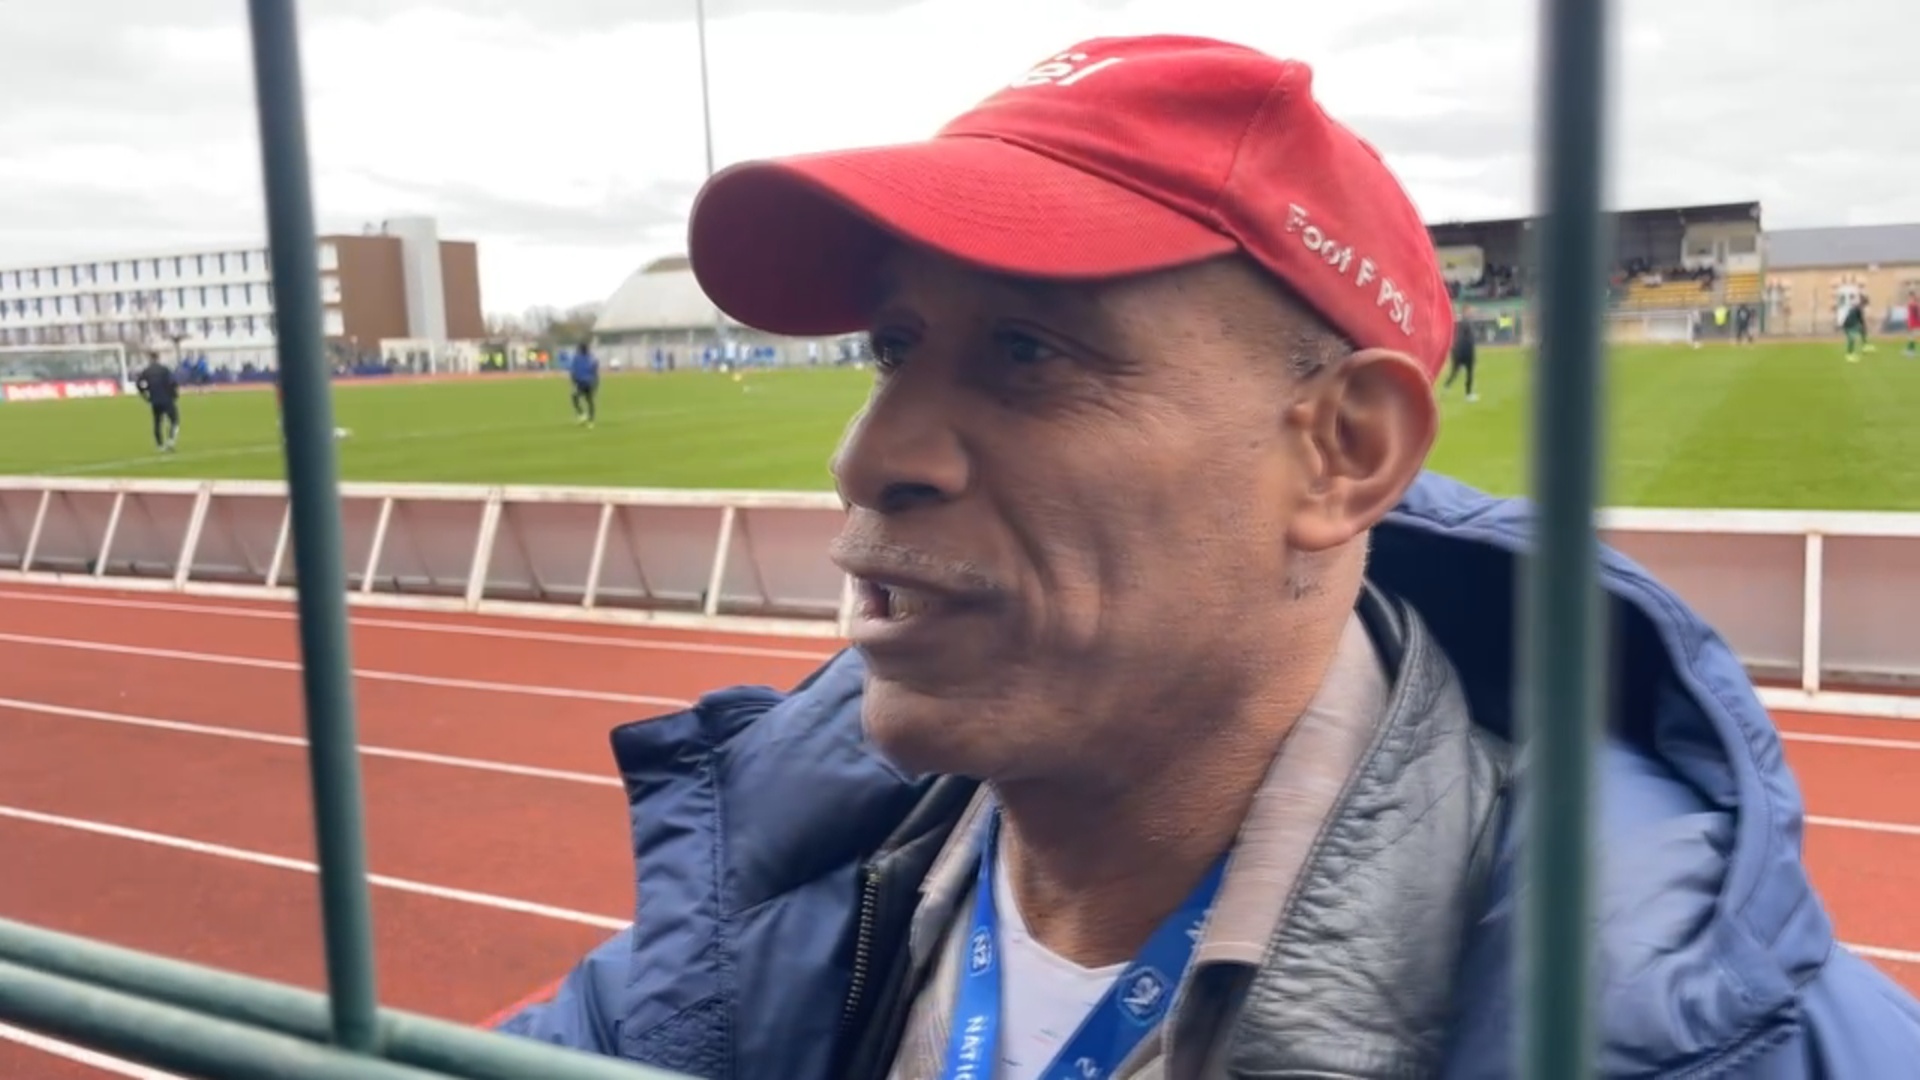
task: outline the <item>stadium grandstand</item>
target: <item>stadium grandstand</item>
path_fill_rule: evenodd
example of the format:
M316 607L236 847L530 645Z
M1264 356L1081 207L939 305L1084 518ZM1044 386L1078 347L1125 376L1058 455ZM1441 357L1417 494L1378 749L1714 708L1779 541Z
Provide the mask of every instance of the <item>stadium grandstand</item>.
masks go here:
M1761 209L1757 201L1626 211L1614 214L1613 265L1609 287L1610 326L1616 340L1693 340L1695 336L1730 333L1730 312L1745 304L1763 316L1764 278ZM1496 344L1516 342L1527 337L1526 302L1532 280L1531 221L1517 218L1474 222L1450 222L1429 226L1460 318L1472 323L1483 341Z
M605 302L592 328L592 346L613 368L662 371L684 368L807 366L849 363L859 358L855 340L843 338L796 340L761 333L725 317L700 288L686 256L669 256L653 260L629 275Z
M1830 333L1847 297L1869 297L1871 318L1884 334L1905 331L1905 298L1920 289L1920 224L1834 227L1765 232L1759 202L1734 202L1615 212L1613 262L1608 284L1609 334L1615 342L1699 342L1732 337L1739 308L1749 308L1757 334L1806 336ZM682 254L652 260L630 274L607 299L592 329L592 345L615 369L644 370L832 365L857 362L862 354L856 338L788 339L762 333L725 319L704 294ZM1534 272L1529 218L1429 224L1458 317L1473 326L1482 344L1523 344L1532 341L1529 310Z

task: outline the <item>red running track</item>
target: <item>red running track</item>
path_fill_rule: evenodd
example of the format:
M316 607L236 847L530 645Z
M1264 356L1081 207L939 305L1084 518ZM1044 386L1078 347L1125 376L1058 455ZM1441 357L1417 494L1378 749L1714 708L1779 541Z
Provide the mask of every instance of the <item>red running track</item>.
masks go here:
M16 872L0 877L0 915L262 977L322 988L323 973L293 616L285 605L0 586L0 847ZM606 734L616 723L668 710L708 689L740 681L790 686L831 653L834 643L415 613L357 612L353 627L379 983L384 1004L477 1024L550 980L632 915L633 888L623 796L612 769ZM1920 985L1920 732L1912 724L1782 715L1779 719L1809 804L1808 862L1843 935L1914 991ZM161 1075L77 1053L0 1026L0 1076L21 1079Z

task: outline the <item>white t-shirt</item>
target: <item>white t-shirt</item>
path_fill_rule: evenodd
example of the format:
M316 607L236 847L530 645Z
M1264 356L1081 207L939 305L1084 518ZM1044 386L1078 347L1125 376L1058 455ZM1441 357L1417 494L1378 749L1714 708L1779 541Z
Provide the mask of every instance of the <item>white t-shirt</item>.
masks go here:
M1002 968L1002 1008L1000 1020L1000 1069L995 1080L1038 1080L1125 968L1125 962L1096 969L1084 968L1056 954L1030 936L1011 891L1004 847L999 847L994 877L994 899L999 932L999 952ZM966 919L961 919L960 931L964 933Z

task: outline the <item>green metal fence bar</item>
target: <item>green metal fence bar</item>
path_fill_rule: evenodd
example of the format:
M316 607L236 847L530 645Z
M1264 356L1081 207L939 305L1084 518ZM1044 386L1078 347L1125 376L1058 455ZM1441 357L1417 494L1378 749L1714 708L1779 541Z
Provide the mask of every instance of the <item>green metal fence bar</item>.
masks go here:
M221 1020L316 1042L327 1042L331 1033L328 999L325 994L0 919L0 961L54 977L129 995ZM377 1043L383 1056L395 1062L475 1080L675 1080L674 1074L397 1010L383 1008L377 1012ZM4 1001L0 1001L0 1016L11 1015Z
M346 604L346 582L330 394L330 373L325 357L315 217L312 206L295 4L290 0L249 0L251 43L277 321L278 348L301 648L328 982L331 994L333 1038L342 1046L368 1052L374 1045L377 999Z
M1525 888L1519 940L1520 1074L1530 1080L1579 1080L1594 1073L1592 921L1594 885L1592 867L1593 774L1603 713L1596 521L1607 243L1602 213L1607 0L1544 0L1540 75L1543 94L1538 143L1542 222L1537 234L1539 344L1535 366L1532 485L1537 514L1534 552L1527 561L1521 641L1521 718L1527 757L1525 787Z
M51 1035L73 1039L109 1053L120 1053L158 1067L213 1080L440 1080L433 1073L370 1058L351 1051L209 1017L0 961L0 1011Z

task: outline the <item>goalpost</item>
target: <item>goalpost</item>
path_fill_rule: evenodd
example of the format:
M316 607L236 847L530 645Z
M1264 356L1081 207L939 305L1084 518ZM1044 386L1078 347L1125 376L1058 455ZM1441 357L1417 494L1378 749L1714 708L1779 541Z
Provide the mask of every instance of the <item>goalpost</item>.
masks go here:
M61 382L113 378L124 388L130 387L135 374L127 345L118 342L93 344L0 346L0 382Z

